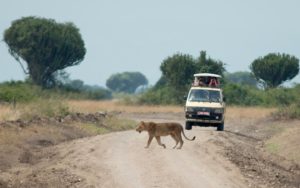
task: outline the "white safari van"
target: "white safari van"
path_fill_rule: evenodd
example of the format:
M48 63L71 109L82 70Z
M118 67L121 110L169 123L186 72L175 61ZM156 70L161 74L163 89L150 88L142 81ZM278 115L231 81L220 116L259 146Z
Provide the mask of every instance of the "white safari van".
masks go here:
M220 80L221 76L216 74L204 73L199 73L194 75L195 79L190 89L187 98L186 96L185 113L186 123L185 128L188 130L192 129L192 126L203 126L207 127L210 126L217 127L217 131L224 131L224 123L225 103L225 99L223 95L222 90L220 87Z

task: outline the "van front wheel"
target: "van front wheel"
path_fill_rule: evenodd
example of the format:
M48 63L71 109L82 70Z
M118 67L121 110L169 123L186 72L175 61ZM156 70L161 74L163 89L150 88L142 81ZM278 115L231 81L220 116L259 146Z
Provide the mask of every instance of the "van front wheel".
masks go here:
M224 123L225 122L221 123L217 126L217 131L223 131L224 129Z
M186 130L191 130L192 128L192 123L190 122L186 122L185 127Z

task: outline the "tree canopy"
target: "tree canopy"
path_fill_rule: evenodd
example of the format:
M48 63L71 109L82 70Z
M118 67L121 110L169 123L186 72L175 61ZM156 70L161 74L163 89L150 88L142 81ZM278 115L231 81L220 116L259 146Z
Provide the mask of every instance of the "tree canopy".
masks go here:
M162 74L161 78L158 81L153 89L148 93L155 93L155 89L159 93L158 97L159 96L161 100L167 100L165 101L160 101L163 103L176 103L178 104L182 102L182 97L187 94L188 90L191 85L194 78L193 74L204 72L217 74L222 75L225 70L225 64L220 61L215 60L206 56L206 52L201 50L199 58L195 58L189 54L185 54L177 53L171 56L166 58L162 63L160 67ZM148 94L147 97L151 98Z
M117 73L110 76L106 82L106 86L113 91L116 92L134 93L137 87L142 85L146 85L148 84L148 80L147 79L142 73L138 72L125 72L121 73Z
M223 76L223 74L225 70L225 64L222 62L218 60L211 59L209 56L208 58L205 51L202 51L201 50L200 55L196 60L197 72L218 74L219 75Z
M159 82L161 85L161 81L164 80L164 83L168 84L175 88L179 89L183 89L190 85L194 79L193 75L196 73L212 73L222 75L225 70L225 64L220 61L215 60L207 57L205 51L201 51L199 57L195 59L190 55L177 53L172 56L165 59L162 63L160 67L162 74L162 78Z
M23 17L23 18L13 21L11 26L4 31L4 40L8 46L10 54L20 63L25 73L28 73L32 81L36 84L45 87L50 87L55 84L54 73L67 67L77 65L83 60L86 52L83 40L79 32L79 30L74 24L69 22L65 23L57 23L55 20L35 17ZM20 59L23 59L27 64L27 69L22 64Z
M291 55L285 54L273 53L271 53L263 57L260 57L254 60L250 66L250 68L253 74L259 81L263 82L266 87L270 87L271 88L276 87L288 80L290 80L294 78L299 72L299 59Z
M160 67L163 76L166 80L168 84L176 88L180 88L184 87L192 82L193 78L193 75L196 71L196 66L195 61L191 55L183 54L179 54L179 53L165 59L162 63Z

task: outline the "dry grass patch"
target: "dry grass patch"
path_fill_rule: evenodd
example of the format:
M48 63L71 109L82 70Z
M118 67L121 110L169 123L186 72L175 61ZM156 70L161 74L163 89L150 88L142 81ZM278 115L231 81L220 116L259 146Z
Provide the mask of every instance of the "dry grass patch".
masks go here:
M19 105L18 109L20 112L20 118L23 119L31 119L35 117L50 117L65 116L69 114L70 113L69 108L65 101L64 100L46 99L48 100L42 99L41 100L37 100L34 102Z
M256 107L240 107L230 106L232 107L227 107L226 112L226 121L238 120L247 119L245 120L254 119L261 119L265 118L269 116L275 111L276 111L276 108L272 108Z
M41 99L28 103L19 103L14 106L9 104L0 105L0 122L7 121L11 121L19 119L25 120L29 120L35 117L49 117L64 116L70 113L68 106L63 100L47 99Z
M230 106L232 107L228 107L226 112L227 118L263 118L267 117L273 112L277 109L273 108L255 107L242 107Z
M45 100L41 101L37 101L32 103L24 104L18 104L15 109L10 105L0 105L0 121L15 120L19 118L23 118L27 119L33 116L54 116L71 112L93 113L101 111L102 112L113 112L136 113L184 113L184 107L182 106L166 105L168 106L154 105L129 105L123 104L117 101L102 101L80 100L61 101L55 100ZM226 108L226 121L237 120L261 119L267 117L277 109L273 108L253 107L233 107L231 106Z
M157 113L161 112L162 113L184 113L184 106L166 105L165 106L159 105L129 105L123 104L117 101L94 101L84 100L80 101L76 100L72 100L67 102L72 111L77 111L85 113L93 113L99 111L104 111L113 112L113 111L133 113L153 113L153 112ZM241 107L229 106L226 110L226 118L232 119L253 118L264 118L268 116L277 109L273 108L255 107Z
M266 142L266 149L270 152L274 154L276 154L290 160L292 160L299 164L300 164L300 135L300 122L299 121L295 122L290 122L293 123L293 127L283 129Z
M143 105L126 105L121 103L117 101L94 101L84 100L80 101L76 100L77 101L73 100L67 102L72 112L73 111L87 113L92 113L100 111L112 112L116 112L137 113L150 113L154 112L159 113L174 113L183 112L183 107L181 106L165 106L155 105L151 106Z
M0 122L3 121L9 121L18 119L20 116L20 112L11 105L5 104L6 105L1 104L0 107Z
M272 118L272 114L278 110L275 108L251 107L228 107L226 113L226 117L225 122L229 122L231 130L237 130L243 134L256 138L263 140L265 144L264 146L266 150L270 153L281 156L289 160L292 160L299 164L300 164L300 143L300 124L300 120L283 120L277 121Z

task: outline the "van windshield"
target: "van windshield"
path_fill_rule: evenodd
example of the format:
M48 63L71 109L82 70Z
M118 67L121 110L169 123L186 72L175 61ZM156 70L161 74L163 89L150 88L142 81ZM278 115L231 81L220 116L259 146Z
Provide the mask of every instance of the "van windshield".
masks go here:
M188 101L195 102L220 102L221 100L221 98L220 91L210 90L191 90L188 99Z

